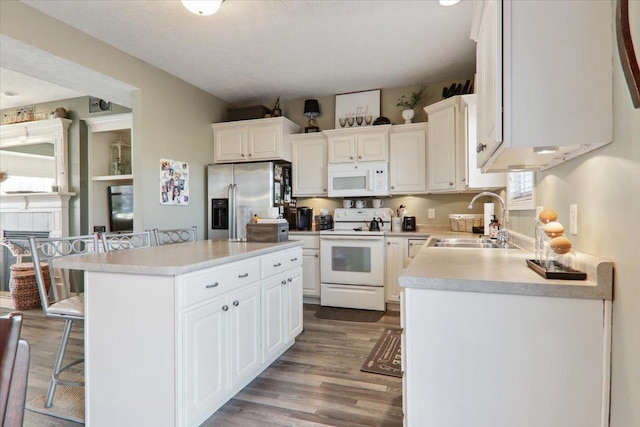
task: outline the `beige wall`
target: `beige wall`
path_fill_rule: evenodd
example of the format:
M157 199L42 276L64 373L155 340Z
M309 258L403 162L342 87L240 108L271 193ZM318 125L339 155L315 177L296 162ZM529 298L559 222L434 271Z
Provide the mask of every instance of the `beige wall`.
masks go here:
M612 260L615 266L613 313L613 328L611 425L615 427L628 427L640 425L640 258L639 254L640 228L637 223L640 218L640 108L634 110L615 44L613 61L614 69L614 122L613 143L595 151L539 174L536 187L536 204L557 210L560 221L568 228L569 204L578 204L578 236L569 235L576 250ZM513 229L533 236L533 221L511 216L514 221ZM640 30L640 6L631 15L631 26ZM533 217L534 213L525 211L521 216Z
M206 235L206 186L205 175L206 165L213 160L213 138L210 123L223 120L227 105L223 101L201 90L66 25L52 19L16 1L0 1L0 30L4 35L138 88L132 95L132 106L134 118L133 151L136 229L180 227L198 225L200 239ZM159 202L158 176L160 158L167 158L188 162L191 171L190 184L191 203L187 206L161 206Z

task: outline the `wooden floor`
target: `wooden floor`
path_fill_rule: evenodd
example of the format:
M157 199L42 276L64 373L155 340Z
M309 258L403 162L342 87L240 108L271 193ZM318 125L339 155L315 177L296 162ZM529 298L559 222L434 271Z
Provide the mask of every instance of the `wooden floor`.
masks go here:
M202 426L259 426L263 427L276 426L402 426L402 386L400 378L362 372L360 367L385 327L399 327L398 312L389 312L377 323L346 322L318 319L313 315L319 306L304 305L304 331L297 339L295 345L257 378L206 421ZM25 313L21 337L31 345L31 359L27 401L46 393L64 322L44 318L40 310L32 310ZM24 427L77 427L79 424L26 411ZM68 350L70 357L81 357L83 346L82 323L74 327ZM82 374L82 364L75 373L71 371L70 376ZM8 309L0 309L0 314L7 313Z

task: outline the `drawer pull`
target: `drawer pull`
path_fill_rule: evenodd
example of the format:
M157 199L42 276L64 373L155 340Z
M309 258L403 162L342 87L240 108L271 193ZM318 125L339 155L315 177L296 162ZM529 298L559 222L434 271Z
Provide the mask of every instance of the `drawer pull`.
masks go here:
M249 276L249 273L245 273L245 274L238 275L238 278L245 278Z
M292 278L291 277L287 279L287 282L290 282L288 283L292 282Z
M236 299L233 303L233 305L237 307L239 305L239 301L237 300Z
M282 280L281 284L284 285L286 285L286 280Z
M289 261L294 262L298 260L298 258L296 257L293 258Z
M216 282L212 284L208 284L205 286L208 290L210 288L214 288L219 286L219 282Z
M224 305L222 308L222 310L226 312L226 311L230 310L229 309L228 305Z
M276 268L274 267L279 267L283 264L280 263L276 263L278 264L274 264L273 267Z

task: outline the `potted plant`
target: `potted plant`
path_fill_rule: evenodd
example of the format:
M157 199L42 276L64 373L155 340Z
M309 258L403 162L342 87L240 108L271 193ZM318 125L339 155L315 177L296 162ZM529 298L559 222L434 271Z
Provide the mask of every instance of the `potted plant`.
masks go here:
M280 108L280 99L278 96L277 98L274 105L274 106L272 110L272 116L275 117L280 117L282 112Z
M405 125L411 123L415 113L414 109L423 96L426 89L423 85L418 91L413 92L408 100L404 94L398 99L397 107L400 107L402 110L402 116L405 121Z

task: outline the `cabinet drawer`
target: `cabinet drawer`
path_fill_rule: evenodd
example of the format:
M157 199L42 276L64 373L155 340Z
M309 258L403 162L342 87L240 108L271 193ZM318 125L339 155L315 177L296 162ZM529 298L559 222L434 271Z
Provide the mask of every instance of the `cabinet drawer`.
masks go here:
M302 248L296 248L263 257L261 261L261 277L264 278L269 277L292 268L302 265Z
M208 269L201 272L194 273L184 279L182 283L183 291L183 307L200 302L259 280L259 273L260 269L258 261L255 261L235 263L225 266Z

